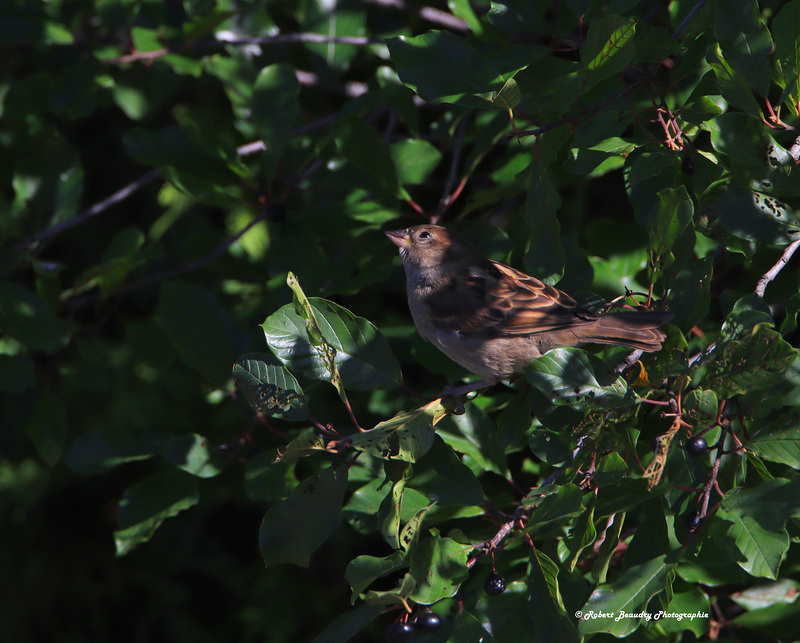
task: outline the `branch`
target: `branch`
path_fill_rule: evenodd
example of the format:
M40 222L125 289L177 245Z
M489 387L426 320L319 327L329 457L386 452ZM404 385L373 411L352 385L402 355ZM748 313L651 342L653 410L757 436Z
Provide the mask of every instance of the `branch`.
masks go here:
M673 34L673 36L676 40L680 39L683 32L694 17L703 7L706 3L706 0L700 0L692 9L678 27Z
M193 261L138 280L120 287L114 292L115 296L123 295L137 289L199 269L223 255L227 248L235 242L255 225L268 217L269 208L265 208L262 212L241 229L227 238L209 253ZM70 305L73 309L79 308L100 298L100 294L94 293L72 301Z
M755 289L755 293L759 296L763 298L768 284L777 277L777 276L789 261L800 245L800 238L790 244L786 249L775 265L760 278Z
M367 3L385 7L394 8L399 10L406 11L427 21L436 24L458 31L468 31L469 28L466 22L460 18L444 11L431 7L418 7L408 4L403 0L366 0Z
M17 250L25 250L38 243L57 235L66 230L85 223L92 218L100 214L112 206L126 199L160 177L161 171L157 168L151 170L135 181L122 188L110 196L81 213L63 222L21 240L13 247Z

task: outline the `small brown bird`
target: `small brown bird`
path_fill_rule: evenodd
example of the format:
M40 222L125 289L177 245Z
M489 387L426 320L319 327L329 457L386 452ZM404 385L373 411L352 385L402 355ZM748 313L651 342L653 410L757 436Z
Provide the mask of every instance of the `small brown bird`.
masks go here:
M443 227L434 225L419 225L385 233L398 248L405 269L409 307L418 332L455 362L485 380L479 386L463 387L463 392L491 384L520 372L529 362L555 347L575 346L587 343L622 345L648 352L660 350L665 334L658 328L673 317L668 312L616 312L594 314L580 308L570 295L510 267L481 257L469 246Z

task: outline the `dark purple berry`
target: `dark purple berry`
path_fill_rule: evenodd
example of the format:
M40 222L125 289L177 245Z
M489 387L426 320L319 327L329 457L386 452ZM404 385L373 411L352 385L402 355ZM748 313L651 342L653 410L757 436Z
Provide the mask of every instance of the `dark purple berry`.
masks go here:
M681 171L685 174L689 176L693 175L695 171L695 164L693 160L689 155L684 155L681 161Z
M437 614L431 611L426 611L419 616L416 620L416 624L423 632L432 633L438 631L441 627L442 624L441 617Z
M651 443L651 449L655 452L659 452L661 445L661 437L662 436L658 435L652 438Z
M492 596L502 594L506 588L505 578L497 572L493 570L488 576L484 584L484 588L487 594L492 595Z
M409 641L414 632L413 626L407 622L392 622L386 629L386 643L404 643Z
M707 449L707 443L705 439L701 437L697 436L693 436L688 442L686 448L689 455L693 457L698 457L705 453Z

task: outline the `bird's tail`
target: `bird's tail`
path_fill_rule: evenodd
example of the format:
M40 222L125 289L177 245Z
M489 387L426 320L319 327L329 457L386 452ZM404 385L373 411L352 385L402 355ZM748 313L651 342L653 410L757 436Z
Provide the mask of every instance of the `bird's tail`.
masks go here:
M591 338L586 338L589 342L594 343L626 346L648 352L658 351L661 347L666 334L659 327L673 319L673 313L663 312L645 311L647 312L613 312L600 315L596 323L591 326Z

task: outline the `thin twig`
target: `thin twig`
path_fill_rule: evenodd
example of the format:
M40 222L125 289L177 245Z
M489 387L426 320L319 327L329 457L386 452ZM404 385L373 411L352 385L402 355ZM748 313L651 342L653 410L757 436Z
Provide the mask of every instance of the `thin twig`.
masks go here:
M46 240L76 226L84 224L90 219L129 197L160 177L161 173L159 169L153 169L135 181L122 188L110 196L77 215L63 222L21 240L13 247L17 250L25 250L33 245Z
M681 37L683 32L694 17L703 7L706 3L706 0L700 0L692 9L687 15L672 35L677 41Z
M197 270L222 256L227 249L256 224L266 219L268 215L268 207L241 229L227 238L213 250L209 253L191 262L164 271L121 286L113 293L117 297L146 286ZM79 308L100 298L100 293L93 293L71 301L69 306L74 309Z
M777 277L777 276L789 261L800 245L800 238L790 244L776 263L758 280L755 292L757 295L763 298L768 284Z
M324 34L307 32L309 33L291 33L252 37L221 38L215 41L207 41L197 42L198 46L208 46L215 43L235 46L254 45L263 45L297 43L326 44L339 44L361 46L372 44L382 44L383 40L375 37L357 36L331 36Z
M437 24L458 31L469 31L469 26L464 20L444 11L431 7L417 7L407 3L402 0L366 0L367 3L396 9L408 12L434 24Z
M432 223L437 223L442 214L449 208L455 198L454 194L452 191L458 177L458 170L461 158L461 153L466 130L467 120L468 116L465 115L461 120L457 128L455 140L449 172L445 184L440 203Z

